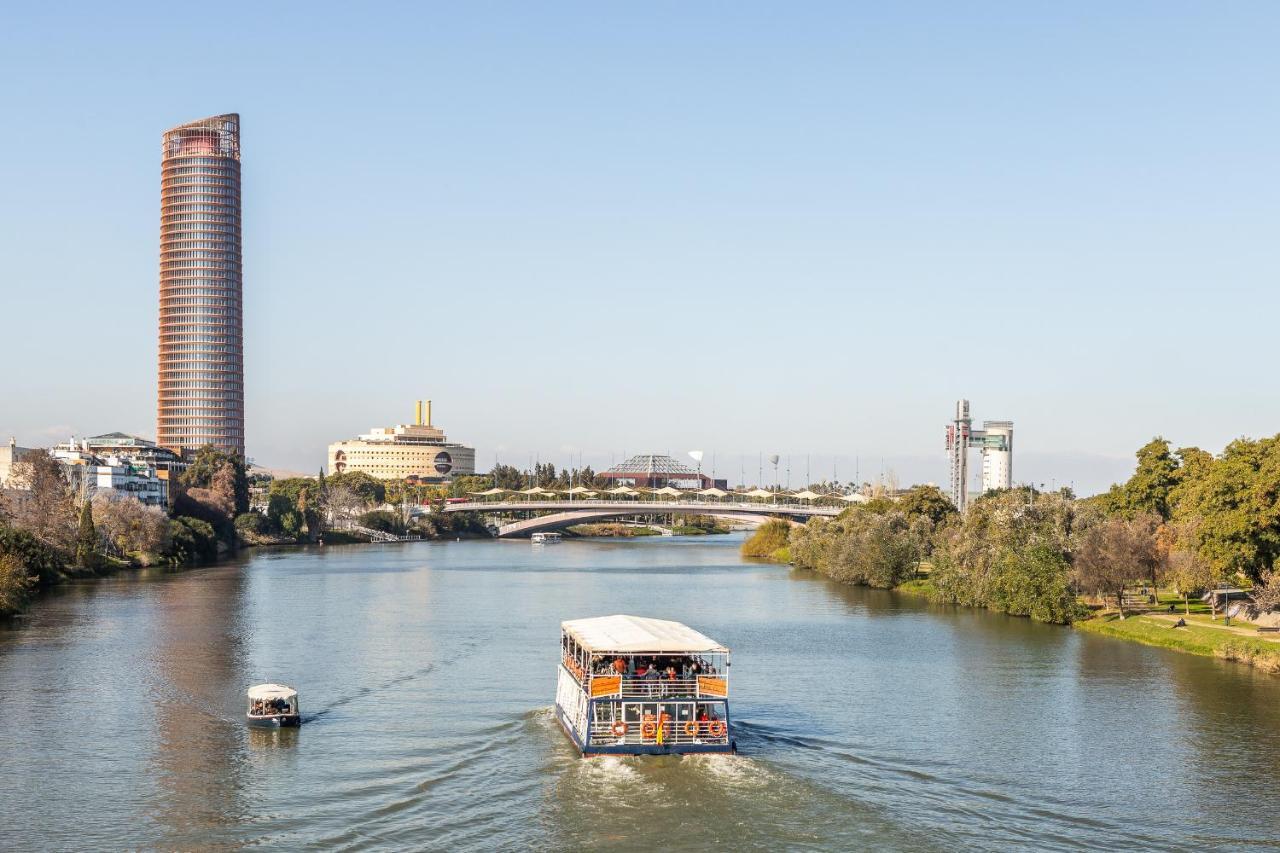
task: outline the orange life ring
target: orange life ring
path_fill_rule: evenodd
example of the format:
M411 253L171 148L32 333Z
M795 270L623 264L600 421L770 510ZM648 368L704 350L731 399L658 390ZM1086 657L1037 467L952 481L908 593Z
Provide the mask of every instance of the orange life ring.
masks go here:
M727 730L726 724L720 720L712 720L708 726L708 731L711 736L716 738L724 736Z
M627 724L623 721L619 720L614 723L611 729L614 735L620 738L625 736L628 730Z
M691 719L683 726L684 733L689 737L696 737L699 730L698 721Z
M649 720L642 723L641 730L642 736L647 739L652 739L656 737L657 729L656 722Z

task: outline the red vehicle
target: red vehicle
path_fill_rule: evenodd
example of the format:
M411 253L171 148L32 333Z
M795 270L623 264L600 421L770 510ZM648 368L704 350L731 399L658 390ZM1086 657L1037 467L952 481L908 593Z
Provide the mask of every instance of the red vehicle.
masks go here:
M447 498L446 503L450 504L465 503L469 502L469 498L461 497L456 497L452 498Z

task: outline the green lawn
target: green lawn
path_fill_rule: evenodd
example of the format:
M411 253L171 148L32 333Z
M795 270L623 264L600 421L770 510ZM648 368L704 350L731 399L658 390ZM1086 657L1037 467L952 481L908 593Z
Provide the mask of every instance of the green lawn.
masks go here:
M1280 645L1267 640L1238 634L1192 623L1184 628L1173 628L1171 624L1139 616L1132 616L1122 621L1113 617L1104 617L1074 622L1074 627L1080 630L1204 656L1209 656L1248 663L1269 672L1280 673Z

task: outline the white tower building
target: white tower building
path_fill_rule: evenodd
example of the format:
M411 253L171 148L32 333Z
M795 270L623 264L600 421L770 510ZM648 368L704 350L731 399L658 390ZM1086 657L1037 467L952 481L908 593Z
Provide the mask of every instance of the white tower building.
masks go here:
M1010 489L1012 486L1013 423L1009 421L984 421L982 433L982 491Z
M982 430L972 430L969 400L957 400L955 417L947 429L947 449L949 458L951 498L954 505L962 513L966 510L969 490L968 451L970 447L980 448L982 456L982 492L1012 488L1012 451L1013 421L984 421Z

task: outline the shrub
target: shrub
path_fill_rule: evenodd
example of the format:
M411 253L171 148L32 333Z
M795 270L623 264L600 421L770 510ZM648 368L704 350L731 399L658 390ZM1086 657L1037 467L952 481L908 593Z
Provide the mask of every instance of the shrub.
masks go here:
M384 510L376 510L362 514L359 519L359 525L383 532L401 535L405 532L405 526L399 514Z
M182 516L171 521L169 526L170 540L169 556L170 562L176 565L189 564L203 560L210 560L216 557L218 540L213 527L207 522L199 519Z
M741 547L742 556L772 559L778 559L780 550L787 548L791 532L791 524L785 520L775 519L767 522L756 529L751 536L744 541Z
M242 536L247 535L257 535L266 532L267 520L261 513L255 512L247 512L236 516L234 523L236 529Z
M29 600L31 592L37 580L35 575L30 574L20 558L15 553L0 553L0 616L5 616L20 611Z
M60 581L66 565L66 557L61 551L40 541L35 535L28 531L0 525L0 554L14 555L29 575L34 575L41 586L48 586Z

